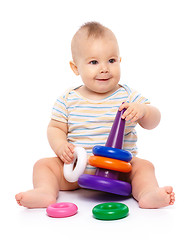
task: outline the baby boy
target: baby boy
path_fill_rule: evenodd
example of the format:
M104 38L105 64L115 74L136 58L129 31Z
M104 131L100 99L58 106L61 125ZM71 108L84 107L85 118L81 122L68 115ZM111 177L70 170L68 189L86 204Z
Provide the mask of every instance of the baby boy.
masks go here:
M92 147L96 145L104 145L106 141L115 117L116 111L120 111L125 108L126 110L122 116L126 121L123 149L130 151L134 155L131 161L132 169L130 173L123 176L124 181L129 181L132 185L132 194L141 208L159 208L174 204L175 198L172 186L159 187L155 174L154 166L151 162L137 157L137 134L134 127L138 124L144 129L154 129L160 122L160 111L155 107L150 105L149 101L136 91L125 85L119 84L120 78L120 65L121 59L117 40L114 34L111 30L96 22L90 22L85 24L77 31L72 40L71 47L73 60L69 64L75 75L80 75L83 85L67 90L56 102L53 108L52 115L48 128L47 134L50 145L55 153L56 157L41 159L35 163L33 171L33 181L34 189L25 192L17 193L16 198L19 205L31 208L42 208L56 202L57 197L60 190L73 190L79 187L77 182L73 183L67 182L63 175L63 165L71 163L73 159L74 146L80 146L86 149L88 156L90 156ZM88 165L85 172L90 174L94 173L95 169Z

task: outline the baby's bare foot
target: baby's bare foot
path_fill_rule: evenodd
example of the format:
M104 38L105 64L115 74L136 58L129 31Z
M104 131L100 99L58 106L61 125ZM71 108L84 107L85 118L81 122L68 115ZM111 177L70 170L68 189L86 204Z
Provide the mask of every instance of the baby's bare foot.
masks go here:
M167 187L159 188L158 188L153 191L147 192L142 195L139 201L139 206L142 208L148 208L146 209L153 208L158 208L165 207L169 205L173 205L175 201L175 195L171 186L165 186Z
M19 193L15 196L17 203L21 206L23 206L29 208L43 208L47 207L51 204L56 202L56 198L52 195L53 194L47 193L41 189L35 189Z

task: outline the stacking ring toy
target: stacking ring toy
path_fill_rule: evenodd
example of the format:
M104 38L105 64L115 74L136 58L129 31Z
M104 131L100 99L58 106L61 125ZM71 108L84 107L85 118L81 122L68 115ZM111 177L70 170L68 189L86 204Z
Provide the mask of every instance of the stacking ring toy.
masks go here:
M111 203L106 203L100 204L95 206L92 211L93 215L96 219L105 220L114 220L123 218L127 216L129 212L129 209L125 204L121 203L109 202Z
M74 158L73 163L69 164L64 164L64 166L63 170L65 179L69 182L76 182L80 176L81 175L82 175L85 170L87 163L87 154L84 148L80 147L75 147L74 150ZM74 167L74 163L77 162L76 166L75 165L75 169ZM77 161L76 160L77 158Z
M122 116L126 108L121 111L118 110L110 132L107 140L105 146L100 146L98 145L93 147L92 151L94 155L89 158L89 164L97 167L95 175L91 175L85 174L81 175L78 180L79 187L85 188L102 191L124 196L130 196L132 189L131 184L127 182L119 180L119 172L129 172L131 169L131 164L127 163L132 159L132 155L129 151L122 150L125 125L125 119L122 119Z
M59 203L56 203L49 206L48 207L46 210L48 216L55 218L62 218L71 216L76 214L78 209L76 205L72 203L68 202L63 202Z
M115 159L109 158L98 156L91 156L89 159L89 164L96 167L101 168L113 170L121 172L127 172L131 171L132 167L131 164L124 161L122 161Z
M97 145L95 147L94 145L92 152L93 150L93 154L97 156L101 156L109 158L113 158L128 162L129 161L132 159L132 154L129 152L121 149L109 147Z
M114 179L95 175L84 174L79 178L78 182L80 186L84 188L102 191L111 193L124 196L128 196L131 194L132 190L131 184L130 183Z

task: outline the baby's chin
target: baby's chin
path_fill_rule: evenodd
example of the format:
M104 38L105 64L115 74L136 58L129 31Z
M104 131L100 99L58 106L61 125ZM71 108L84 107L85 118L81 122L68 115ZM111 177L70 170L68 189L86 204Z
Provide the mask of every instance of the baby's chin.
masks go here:
M99 81L100 86L99 87L97 90L94 91L97 92L99 94L109 94L109 95L116 91L116 90L120 88L120 87L117 83L117 85L108 86L111 84L109 82L109 84L105 81Z

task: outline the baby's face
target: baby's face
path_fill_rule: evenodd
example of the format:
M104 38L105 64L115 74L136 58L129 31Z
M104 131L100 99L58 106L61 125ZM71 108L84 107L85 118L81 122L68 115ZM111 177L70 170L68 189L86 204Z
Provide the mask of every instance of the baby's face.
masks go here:
M113 34L109 33L104 36L99 38L88 37L90 38L85 37L79 40L77 59L76 64L78 69L78 73L79 73L85 86L92 92L97 93L106 93L112 91L116 88L120 79L120 61L119 50L118 46L117 41Z

